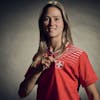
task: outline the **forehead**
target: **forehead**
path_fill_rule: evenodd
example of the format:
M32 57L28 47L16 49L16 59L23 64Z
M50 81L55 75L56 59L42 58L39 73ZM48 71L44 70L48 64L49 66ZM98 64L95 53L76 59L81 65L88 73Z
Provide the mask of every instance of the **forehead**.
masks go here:
M49 16L62 16L61 13L60 9L59 9L56 7L49 7L47 10L46 15Z

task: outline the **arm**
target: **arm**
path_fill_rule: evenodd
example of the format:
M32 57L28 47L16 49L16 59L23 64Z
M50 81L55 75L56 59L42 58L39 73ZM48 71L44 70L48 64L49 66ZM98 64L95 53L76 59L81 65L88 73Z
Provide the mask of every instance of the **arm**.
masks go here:
M31 92L35 85L42 72L42 66L38 65L40 66L37 66L35 69L33 66L33 72L31 76L25 77L25 79L21 82L18 92L19 96L22 98L26 96Z
M38 62L41 62L37 65L38 64L34 64L34 61L31 66L32 66L31 69L31 74L26 76L25 78L20 85L18 93L21 98L22 96L22 98L26 96L31 92L35 85L40 76L44 70L49 68L52 62L54 61L53 57L47 56L46 57L42 57L40 61Z
M90 84L92 85L87 86L85 89L87 93L89 100L100 100L99 94L96 88L95 84Z

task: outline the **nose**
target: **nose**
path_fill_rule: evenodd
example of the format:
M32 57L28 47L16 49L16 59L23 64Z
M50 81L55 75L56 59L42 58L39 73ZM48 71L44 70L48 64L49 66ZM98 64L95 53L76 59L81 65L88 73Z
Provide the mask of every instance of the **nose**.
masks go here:
M49 25L51 26L55 24L54 20L52 19L50 19Z

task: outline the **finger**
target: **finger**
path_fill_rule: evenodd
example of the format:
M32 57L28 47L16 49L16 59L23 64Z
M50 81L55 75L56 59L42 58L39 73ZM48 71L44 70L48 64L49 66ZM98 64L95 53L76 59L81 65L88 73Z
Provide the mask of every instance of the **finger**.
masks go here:
M46 69L50 67L51 66L47 63L44 64Z
M51 63L51 61L49 59L43 58L41 62L45 64L46 63Z
M54 62L55 60L55 58L51 56L47 57L49 58L50 62Z
M43 70L45 70L49 68L48 66L44 65L43 66Z
M45 65L49 67L51 65L51 61L46 59L43 59L41 63L41 64Z
M50 66L46 63L44 64L43 65L43 70L48 69Z
M47 66L48 67L50 67L55 61L55 59L51 56L43 56L41 62L41 64L43 64Z
M48 56L47 57L43 56L41 61L44 63L45 62L51 63L53 60L53 58Z

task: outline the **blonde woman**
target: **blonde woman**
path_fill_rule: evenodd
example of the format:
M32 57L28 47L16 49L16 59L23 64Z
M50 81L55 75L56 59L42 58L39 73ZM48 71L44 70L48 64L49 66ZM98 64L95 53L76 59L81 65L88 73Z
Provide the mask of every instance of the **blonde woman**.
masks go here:
M39 20L40 38L39 47L37 52L33 58L33 61L25 75L25 78L20 85L19 89L19 93L18 91L20 97L24 97L28 95L32 90L36 84L38 84L37 93L37 100L79 100L81 99L78 92L81 84L84 87L89 98L89 100L99 100L99 95L96 88L95 83L97 79L97 77L91 65L87 55L85 51L81 49L74 46L73 43L72 39L71 34L68 17L65 13L64 6L63 8L62 4L56 1L51 1L44 7L40 16Z

